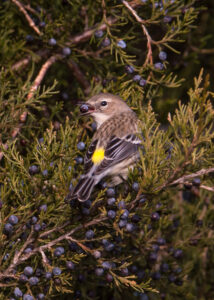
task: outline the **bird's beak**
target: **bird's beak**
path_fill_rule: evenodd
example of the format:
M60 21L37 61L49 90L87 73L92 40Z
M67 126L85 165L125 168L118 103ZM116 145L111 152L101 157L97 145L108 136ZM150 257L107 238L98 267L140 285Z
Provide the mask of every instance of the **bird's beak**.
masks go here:
M94 112L95 110L95 106L92 105L86 102L82 103L79 103L77 104L81 106L79 108L82 116L84 115L88 115Z

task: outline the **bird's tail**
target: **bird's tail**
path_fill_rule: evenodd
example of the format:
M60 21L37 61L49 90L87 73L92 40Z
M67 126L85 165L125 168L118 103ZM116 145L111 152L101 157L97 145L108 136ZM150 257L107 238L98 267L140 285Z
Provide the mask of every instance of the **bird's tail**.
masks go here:
M91 176L83 175L85 176L81 178L78 183L75 187L71 193L70 198L71 199L77 199L81 202L84 202L88 200L91 194L96 183L95 178Z

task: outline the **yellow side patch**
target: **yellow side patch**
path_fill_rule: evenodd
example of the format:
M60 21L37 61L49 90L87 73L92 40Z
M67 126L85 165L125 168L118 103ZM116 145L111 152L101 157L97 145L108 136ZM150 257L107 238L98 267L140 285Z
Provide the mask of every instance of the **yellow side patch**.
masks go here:
M100 148L96 149L92 156L92 160L94 164L97 164L101 162L104 158L104 150L103 148Z

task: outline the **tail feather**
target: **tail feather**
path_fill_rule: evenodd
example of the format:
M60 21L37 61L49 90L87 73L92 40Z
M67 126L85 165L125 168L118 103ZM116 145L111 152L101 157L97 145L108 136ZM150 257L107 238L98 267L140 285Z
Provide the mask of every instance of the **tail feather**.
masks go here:
M81 178L76 186L72 192L71 198L77 198L80 202L84 202L88 200L90 196L95 185L95 180L93 177L85 176Z

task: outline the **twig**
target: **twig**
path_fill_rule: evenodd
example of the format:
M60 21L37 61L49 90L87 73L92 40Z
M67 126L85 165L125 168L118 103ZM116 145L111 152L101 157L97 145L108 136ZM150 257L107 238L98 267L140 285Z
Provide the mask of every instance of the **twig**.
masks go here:
M39 251L42 257L43 264L45 265L49 265L49 262L43 250L41 248Z
M32 60L32 56L30 55L28 55L28 56L22 59L16 63L11 67L12 71L16 71L25 66ZM48 49L41 49L35 53L36 60L35 58L35 60L36 62L49 55L50 57L50 50Z
M205 185L200 185L200 188L213 192L214 192L214 187L210 187Z
M74 44L78 44L87 40L93 35L95 30L106 30L107 26L108 25L104 24L99 25L97 24L92 28L83 32L84 33L79 34L74 37L71 38L69 42L66 43L67 46L70 46ZM25 66L32 60L32 56L30 56L28 55L27 57L19 61L12 66L12 70L14 70L16 71L23 66ZM51 52L47 49L43 49L36 52L36 54L38 57L38 59L42 59L42 57L46 56ZM115 18L109 17L107 20L110 25L116 22L118 20Z
M63 56L61 55L53 55L43 64L41 69L40 69L39 73L34 81L34 82L27 97L27 99L31 99L35 91L37 90L41 83L47 71L52 64L56 62L56 60L63 58Z
M153 64L152 49L152 45L153 41L150 35L149 34L147 29L144 24L145 23L144 21L130 5L127 1L123 0L122 1L122 2L132 14L135 18L141 25L143 31L147 39L147 47L148 51L147 56L145 61L144 66L149 62L151 63L149 64Z
M53 63L55 63L55 61L62 58L64 56L60 55L53 55L55 56L51 56L42 66L39 72L39 73L34 81L33 85L32 85L30 90L27 96L27 99L30 100L33 96L34 92L37 90L41 83L48 70ZM23 125L22 123L26 123L25 122L27 118L27 111L26 111L22 113L19 118L21 123L13 130L12 135L13 138L15 138L19 133Z
M40 37L42 34L38 28L35 24L34 22L27 12L23 5L17 0L12 0L13 3L18 6L19 10L23 13L29 24Z
M85 90L86 95L88 95L90 92L90 84L84 74L80 69L78 65L71 59L69 59L68 64L71 69L73 72L73 74L83 87Z
M4 273L0 273L0 279L10 277L14 277L15 279L15 275L10 273L15 267L28 259L32 256L38 253L42 254L43 263L47 262L48 264L48 260L44 252L45 249L48 249L55 245L63 240L72 240L76 242L80 245L85 247L83 244L78 241L74 239L72 239L71 235L80 230L84 228L98 224L106 220L108 218L106 217L101 217L96 219L95 219L85 224L82 224L74 228L68 232L53 240L49 242L48 243L33 249L32 251L23 255L22 254L27 245L33 242L35 240L31 238L31 233L29 236L27 240L17 254L15 254L13 261L8 268ZM39 235L38 239L41 239L44 235L44 233ZM87 247L84 249L87 250ZM46 231L45 235L47 235ZM50 231L53 232L53 230Z
M168 184L169 186L174 185L181 183L185 183L188 179L190 179L200 176L211 173L212 172L214 172L214 168L210 168L208 169L202 169L199 171L198 172L187 175L185 175L182 177ZM212 187L211 189L213 189Z
M39 14L37 10L33 9L30 5L31 4L26 4L28 5L23 5L25 9L29 11L37 16L39 16Z

